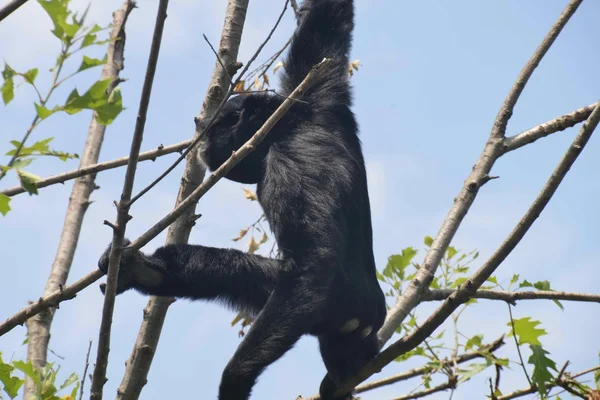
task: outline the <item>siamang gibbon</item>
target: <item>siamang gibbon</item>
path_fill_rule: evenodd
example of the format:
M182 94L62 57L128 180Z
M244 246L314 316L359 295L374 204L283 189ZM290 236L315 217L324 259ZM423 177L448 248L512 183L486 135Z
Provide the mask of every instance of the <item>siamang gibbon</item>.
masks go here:
M213 248L197 245L175 244L158 248L151 256L138 252L121 260L117 294L132 288L144 294L220 301L236 310L253 313L257 317L223 372L219 390L219 400L244 400L249 398L253 386L264 369L293 347L302 335L309 334L318 337L322 358L328 372L320 387L321 399L333 399L336 388L379 352L377 333L386 316L385 298L377 280L373 251L371 218L365 165L354 114L350 109L352 97L348 73L348 67L354 21L353 0L305 0L301 8L299 25L291 43L281 82L280 96L261 94L239 95L229 100L201 143L199 155L212 171L216 169L256 132L281 103L324 57L332 60L304 95L301 102L296 102L256 149L228 173L227 178L237 182L257 184L257 196L276 239L280 254L279 260L230 249ZM99 260L100 269L107 272L109 248ZM199 130L203 131L205 121L199 119ZM337 399L352 399L348 393Z

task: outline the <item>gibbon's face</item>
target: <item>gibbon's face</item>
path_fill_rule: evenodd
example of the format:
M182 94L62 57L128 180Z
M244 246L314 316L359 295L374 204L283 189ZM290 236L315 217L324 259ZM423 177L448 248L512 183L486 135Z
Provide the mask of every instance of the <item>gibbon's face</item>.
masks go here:
M231 156L231 152L220 154L219 149L238 149L259 129L270 114L273 104L269 96L255 95L239 95L229 99L211 127L203 133L203 137L200 142L200 148L199 155L211 170L218 168L221 164ZM198 129L202 132L208 123L208 119L198 120Z

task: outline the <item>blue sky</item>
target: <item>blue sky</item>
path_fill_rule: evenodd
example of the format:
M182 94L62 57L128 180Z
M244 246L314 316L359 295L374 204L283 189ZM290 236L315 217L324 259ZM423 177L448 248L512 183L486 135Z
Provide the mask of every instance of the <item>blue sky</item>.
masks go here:
M563 0L445 1L356 0L357 18L353 55L363 65L352 81L355 86L355 106L368 167L377 263L382 269L388 256L408 246L421 247L423 236L435 234L487 139L494 117L516 76L567 2ZM540 219L495 275L506 283L515 272L532 281L549 279L556 290L599 292L597 240L600 154L600 141L593 138ZM201 37L204 32L214 44L218 43L226 1L172 1L147 122L143 150L190 138L214 63L213 54ZM214 304L178 301L171 308L143 397L148 400L183 397L215 399L221 372L238 344L237 330L228 324L235 315ZM600 59L597 49L599 3L584 2L535 73L516 107L507 132L513 134L598 100L600 86L597 71ZM483 261L497 247L527 209L578 130L570 129L501 158L492 173L501 177L484 186L453 243L462 250L479 249ZM56 250L71 184L43 189L38 196L19 195L12 202L13 211L0 222L3 263L0 285L0 320L41 294ZM549 333L542 342L559 365L570 359L574 372L597 365L598 305L567 303L564 313L551 302L520 303L514 311L516 319L527 315L540 320ZM126 110L108 130L101 157L105 161L128 153L158 1L140 0L128 23L123 93ZM0 56L18 70L40 67L39 82L46 85L59 42L50 35L51 23L38 4L32 0L0 24ZM63 303L54 321L51 349L66 359L49 356L67 371L82 371L89 338L96 343L102 305L101 293L95 284L72 301ZM244 199L240 185L223 181L203 198L197 210L204 215L191 234L191 242L215 246L245 248L230 239L259 216L259 206ZM307 337L263 374L254 392L254 399L287 399L314 394L324 373L314 338ZM88 210L71 275L72 281L91 271L112 234L101 222L116 218L112 202L120 195L124 168L99 174L93 205ZM140 324L146 298L133 292L117 298L106 396L115 394ZM127 237L136 238L173 207L182 170L181 166L133 207ZM90 115L84 112L72 117L57 115L41 124L33 138L55 137L55 148L80 153L86 136ZM280 11L282 1L251 0L239 60L247 60L267 34ZM0 109L0 153L7 152L9 140L22 137L33 115L33 92L21 86L13 103ZM483 302L464 313L461 329L468 336L482 332L489 342L507 330L506 305ZM25 358L24 328L18 328L0 338L0 349L6 357ZM166 157L153 163L141 163L136 181L138 191L165 169L174 157ZM45 176L76 168L77 161L40 160L33 163L30 171ZM88 21L106 24L120 0L93 1ZM416 380L361 395L366 400L388 399L405 393L419 384ZM287 40L295 24L289 11L275 37L262 53L267 58ZM488 388L483 376L462 386L453 399L480 398ZM100 75L97 68L74 80L55 96L62 101L75 84L82 91ZM527 386L521 372L514 367L502 378L505 391ZM418 366L419 360L389 366L377 378ZM164 243L164 233L144 248L149 252ZM508 344L498 355L514 357L514 347ZM419 316L426 316L432 305L419 307ZM1 182L4 188L15 183L12 177ZM75 0L76 7L81 10L88 2ZM448 398L445 393L431 398Z

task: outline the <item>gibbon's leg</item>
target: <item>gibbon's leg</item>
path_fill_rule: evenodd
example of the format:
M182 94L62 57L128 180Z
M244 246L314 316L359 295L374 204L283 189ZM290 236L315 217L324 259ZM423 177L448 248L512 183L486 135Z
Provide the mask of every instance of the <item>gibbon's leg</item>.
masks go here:
M319 290L315 290L312 286L314 282L310 278L310 271L302 271L303 276L289 276L294 273L281 276L270 298L224 370L219 390L219 400L244 400L248 399L257 378L267 366L274 362L290 349L320 318L319 311L325 302L325 298Z
M379 353L379 347L376 332L371 332L367 337L363 338L360 333L360 328L358 330L348 334L337 333L333 334L319 336L320 349L323 360L328 371L320 386L320 395L322 400L350 400L354 398L350 393L346 394L341 397L333 397L337 387L356 374L365 364Z
M216 299L240 309L248 309L257 312L262 309L274 288L282 266L282 261L242 252L237 250L216 248L194 245L170 245L159 248L151 257L139 252L121 261L118 286L118 293L133 288L148 295L183 297L195 299ZM99 268L106 272L110 247L99 261Z

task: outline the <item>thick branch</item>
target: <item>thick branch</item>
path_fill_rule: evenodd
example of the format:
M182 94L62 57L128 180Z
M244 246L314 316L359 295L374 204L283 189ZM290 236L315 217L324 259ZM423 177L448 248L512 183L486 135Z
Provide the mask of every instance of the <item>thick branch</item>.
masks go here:
M4 20L7 17L21 6L27 2L27 0L13 0L0 9L0 21Z
M471 297L481 299L499 300L514 304L520 300L541 300L539 299L585 302L591 302L600 303L600 294L590 294L566 292L554 291L523 291L515 292L488 290L479 290ZM456 292L456 290L446 289L440 289L436 290L431 290L425 293L422 299L424 301L437 301L444 300Z
M489 139L481 155L463 186L452 207L435 238L425 258L422 266L406 290L398 299L395 305L390 309L385 323L378 333L381 344L387 342L408 314L419 302L421 296L428 287L446 250L474 201L481 186L489 180L489 173L495 162L503 153L503 143L507 122L524 87L534 70L569 19L573 14L582 0L572 0L563 12L521 72L499 111L491 131Z
M506 153L520 148L537 140L550 135L554 133L562 131L574 126L586 120L594 109L595 103L584 107L546 122L512 137L507 137L504 143L504 153Z
M146 119L161 44L164 25L167 15L168 0L160 0L157 13L153 37L137 115L137 118L131 145L130 153L121 196L117 209L117 220L115 229L113 230L112 249L110 254L103 310L98 342L97 355L91 386L91 400L102 400L102 390L106 380L106 373L110 348L110 334L117 286L117 282L123 242L126 226L130 218L128 202L131 198L139 154L143 138Z
M434 332L451 314L457 307L469 300L511 252L521 240L549 202L567 173L578 157L590 138L600 119L600 102L599 102L545 185L526 213L504 242L471 278L461 285L459 289L448 297L444 302L419 328L392 344L364 367L356 378L344 385L337 393L344 393L350 390L402 354L416 347Z
M48 296L41 298L27 307L21 310L5 320L0 326L0 337L14 328L26 322L26 320L50 307L57 307L62 301L69 300L75 297L79 292L98 280L104 275L100 270L96 270L71 285L56 291Z
M117 392L117 400L135 400L139 398L141 392L147 381L147 377L160 336L168 308L174 299L162 297L151 297L144 311L144 319L140 328L132 353L126 363L126 370ZM228 70L235 71L240 67L237 58L249 0L229 0L225 17L218 54L220 59L215 62L215 68L202 107L200 118L204 118L215 115L217 109L223 100L230 84L230 74ZM204 165L200 163L196 152L191 152L187 157L186 165L177 199L177 204L186 199L201 182L206 172ZM195 203L183 215L170 226L165 244L187 243L192 228L195 220ZM194 140L198 139L200 132L195 132ZM221 66L222 61L226 69Z
M84 217L90 202L91 195L96 186L95 181L95 175L89 175L79 178L74 182L57 250L42 298L46 297L61 288L65 285L70 271L80 235ZM107 96L115 89L119 82L119 73L124 67L125 26L129 13L134 9L134 2L127 0L120 8L113 13L113 28L110 34L110 40L107 52L107 61L102 69L101 78L112 80L107 90ZM50 330L55 310L51 307L27 321L28 336L27 359L36 368L41 368L46 365L48 344L50 337ZM89 128L86 142L84 146L80 163L80 169L97 163L105 134L106 126L98 122L94 111ZM24 399L32 399L36 397L37 390L33 381L28 378L25 383L24 392Z
M127 165L130 157L127 156L116 159L79 168L79 169L51 176L36 182L35 184L38 189L53 185L59 183L63 183L70 180L88 175L95 174L101 171L112 169ZM171 153L180 152L187 148L191 144L192 140L188 140L167 146L160 146L156 149L147 151L139 154L138 162L149 160L153 161L157 158ZM0 193L9 196L14 196L26 192L21 186L16 186L11 188L3 189Z

